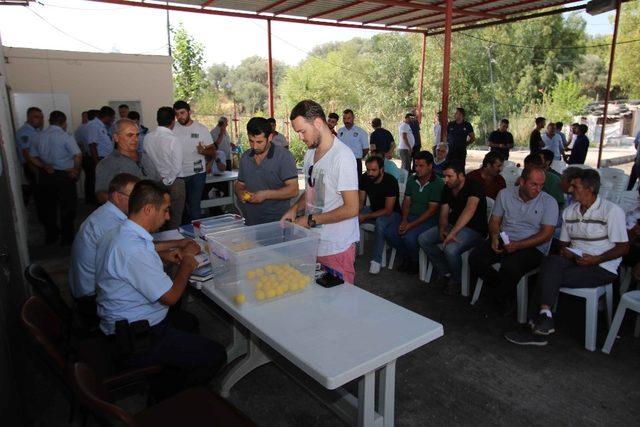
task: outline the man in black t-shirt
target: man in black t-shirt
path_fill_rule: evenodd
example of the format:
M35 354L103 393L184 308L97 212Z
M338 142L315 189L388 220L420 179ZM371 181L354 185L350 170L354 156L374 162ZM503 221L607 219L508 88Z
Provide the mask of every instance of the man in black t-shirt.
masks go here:
M439 274L438 284L444 286L443 292L448 295L456 295L460 292L461 284L462 253L480 244L486 236L488 228L486 198L481 184L473 180L467 180L464 171L464 165L459 162L450 162L444 171L444 179L446 184L442 192L439 225L428 230L418 237L418 243L425 252ZM438 246L441 242L443 247Z
M499 153L504 161L508 160L509 156L509 151L513 148L514 142L512 134L508 131L509 121L506 119L502 119L499 126L498 130L493 131L489 136L488 140L491 151Z
M384 236L385 229L394 222L395 217L400 215L399 194L398 181L391 175L384 173L384 159L378 156L371 156L366 161L366 172L359 177L359 186L360 212L359 223L369 222L375 224L375 241L373 251L373 258L370 265L370 274L377 274L380 270L385 241ZM368 207L364 205L368 197L370 203Z
M466 162L467 146L471 144L475 141L475 136L473 127L469 122L465 120L465 110L460 107L456 109L455 120L447 124L447 142L449 147L449 151L447 160L450 162L457 161L464 163Z
M542 139L541 132L540 132L546 125L546 119L543 117L537 117L535 120L535 127L531 134L529 143L530 147L530 155L538 152L544 148L544 143Z
M379 155L384 158L387 153L395 151L395 144L393 136L390 132L382 127L381 119L377 118L374 118L371 123L374 130L370 135L370 145L373 153Z

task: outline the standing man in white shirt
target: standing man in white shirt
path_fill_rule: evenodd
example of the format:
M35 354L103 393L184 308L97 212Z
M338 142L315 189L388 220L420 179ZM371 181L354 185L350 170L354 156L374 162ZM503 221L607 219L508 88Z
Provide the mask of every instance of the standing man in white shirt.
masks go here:
M180 176L182 172L183 156L182 148L179 141L174 134L172 130L175 125L175 110L171 107L166 106L160 108L157 113L157 121L158 127L152 132L147 135L145 139L145 152L152 160L163 183L169 187L171 199L170 214L170 218L167 222L167 229L174 229L180 226L185 203L185 186L184 179Z
M408 112L405 116L404 121L400 123L398 130L399 152L402 164L402 168L410 172L411 172L411 154L415 143L415 139L412 131L410 125L412 118L412 114Z
M562 160L561 154L564 152L564 146L562 140L560 136L556 131L556 124L552 122L547 124L547 129L546 133L541 133L541 137L544 144L543 148L551 151L554 155L554 160Z
M369 151L369 138L367 132L354 124L354 112L350 109L343 110L343 120L344 126L338 130L338 138L349 147L355 156L358 176L362 175L362 158L366 157Z
M190 113L190 106L187 102L180 100L173 105L176 115L177 123L174 128L173 132L180 142L183 153L182 176L185 181L187 222L201 218L201 202L206 180L206 159L203 153L203 149L213 145L213 141L207 127L191 118Z
M354 283L355 273L355 244L360 238L358 217L359 211L358 178L352 151L336 137L332 133L326 121L325 113L319 104L311 100L305 100L298 103L291 112L290 119L293 128L308 148L304 158L305 191L298 200L285 214L281 219L292 221L301 226L308 228L319 228L320 236L320 244L318 250L318 262L340 274L346 283ZM304 211L303 215L297 217L298 211Z
M225 162L227 170L230 170L232 165L231 158L232 160L231 154L232 148L230 135L227 130L228 126L228 120L225 116L221 116L218 121L217 125L212 129L210 133L212 140L216 146L216 149L224 153Z
M288 150L289 148L289 142L284 135L280 133L276 130L277 124L275 118L272 117L267 120L271 128L271 132L272 136L270 142L275 145L280 146Z

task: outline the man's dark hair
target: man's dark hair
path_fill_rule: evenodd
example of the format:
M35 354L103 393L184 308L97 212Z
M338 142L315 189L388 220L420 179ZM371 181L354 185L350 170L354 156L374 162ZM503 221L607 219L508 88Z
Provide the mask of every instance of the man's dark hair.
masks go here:
M576 122L577 123L572 123L571 126L574 127L579 127L580 124Z
M582 172L582 168L577 167L573 166L575 167L568 167L563 171L561 175L561 179L565 179L566 180L570 183L573 179L578 178Z
M382 169L384 168L384 159L381 157L376 155L372 155L366 158L365 164L376 162L381 170Z
M271 128L268 119L261 117L252 117L247 123L246 127L248 135L255 136L264 135L267 139L271 133Z
M140 178L134 175L127 173L120 173L113 178L109 183L108 192L110 194L117 192L123 193L127 186L132 183L137 184L140 180Z
M340 118L338 114L334 112L333 112L328 115L328 118L333 118L331 119L339 120Z
M127 118L131 120L138 121L140 120L140 114L136 111L129 111L127 115Z
M592 169L583 169L579 175L576 178L581 180L583 186L590 189L595 195L598 195L601 183L600 174L596 170Z
M558 128L562 128L564 126L563 122L559 121L555 123L557 129Z
M105 106L101 107L98 114L99 118L103 118L107 117L111 118L115 116L115 111L109 106Z
M538 125L540 125L546 121L547 120L543 117L537 117L535 120L535 124Z
M425 160L428 165L432 165L434 161L434 158L432 153L428 151L424 150L417 153L414 158L414 161L421 160Z
M349 109L345 109L343 112L343 116L345 114L349 114L354 115L354 114L353 110Z
M121 108L125 108L129 109L129 106L126 104L121 104L117 107L120 109Z
M170 194L169 188L160 182L148 180L140 180L134 187L129 199L129 214L134 214L141 211L146 205L151 204L158 209L164 201L164 194Z
M586 134L588 131L588 126L584 124L577 125L579 130L582 135L586 135Z
M543 175L547 175L545 171L540 165L536 164L530 164L526 166L525 167L522 172L521 177L526 182L534 171L540 171ZM537 158L540 159L540 157Z
M39 112L42 113L42 110L39 108L34 106L27 108L27 116L35 112Z
M99 116L100 111L96 109L89 109L87 113L87 119L90 121Z
M175 110L171 107L165 106L159 108L157 112L157 122L159 126L163 126L165 127L171 125L175 118Z
M326 117L324 112L321 106L316 102L312 100L303 100L298 103L292 110L290 116L290 120L294 120L298 117L303 117L306 121L311 122L317 118L319 118L326 123Z
M276 124L276 122L275 118L271 117L267 119L267 122L270 124Z
M407 113L404 118L407 119L405 118L410 118L414 117L413 114L409 113Z
M538 152L543 157L544 161L548 162L552 162L553 161L555 156L553 152L552 151L547 149L544 149Z
M380 118L374 118L371 123L372 127L374 128L378 128L382 126L382 123Z
M50 113L49 118L49 125L63 126L67 119L65 114L61 111L55 110Z
M509 125L509 120L505 118L504 118L499 122Z
M450 162L445 166L444 170L451 169L457 174L465 174L465 166L463 162L456 160L454 160Z
M173 108L176 110L184 109L188 111L190 111L190 106L187 102L182 100L178 100L173 104Z
M539 167L541 167L543 163L542 159L540 156L538 152L527 155L524 159L524 162L525 168L531 165Z
M463 116L467 116L466 115L465 109L461 107L457 107L456 110L456 111L460 112Z
M484 168L488 166L493 165L496 161L501 160L499 161L504 161L503 156L499 153L495 151L491 151L487 153L483 159L482 163L482 167Z

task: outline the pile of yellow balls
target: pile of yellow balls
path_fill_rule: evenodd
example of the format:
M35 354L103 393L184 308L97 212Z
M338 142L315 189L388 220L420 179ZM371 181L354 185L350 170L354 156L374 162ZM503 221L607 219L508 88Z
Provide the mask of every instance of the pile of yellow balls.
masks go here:
M310 279L297 269L287 264L269 264L264 266L247 271L246 276L247 280L255 285L254 295L257 301L261 301L276 298L290 292L295 292L303 289L307 287ZM246 301L246 297L243 293L235 295L234 299L235 303L239 305Z
M240 252L245 250L252 249L255 247L255 243L251 241L245 240L238 242L233 242L230 246L231 249L236 252Z

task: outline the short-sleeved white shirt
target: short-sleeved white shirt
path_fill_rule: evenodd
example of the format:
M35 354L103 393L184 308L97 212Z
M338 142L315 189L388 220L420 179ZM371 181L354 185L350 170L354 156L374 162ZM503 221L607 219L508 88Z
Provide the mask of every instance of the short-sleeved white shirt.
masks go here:
M357 159L361 159L363 156L363 149L369 149L369 138L367 132L363 129L355 125L348 129L344 126L338 130L338 136L339 140L349 147Z
M337 138L334 138L332 147L323 157L314 164L315 149L308 150L304 157L305 193L307 205L306 214L329 212L343 205L341 191L358 190L358 179L355 159L352 151ZM318 229L321 238L318 252L319 256L335 255L348 249L350 245L360 240L358 217L356 216L336 223L321 225ZM309 184L310 179L313 185Z
M197 121L193 121L190 126L183 126L176 122L173 132L179 141L182 148L183 155L182 164L182 170L181 177L187 177L199 173L206 173L206 162L205 157L197 152L199 143L206 147L214 143L208 129Z
M544 149L548 149L554 153L554 160L562 160L561 155L563 144L561 136L557 132L551 139L546 133L542 133L541 136L544 143L545 144Z
M412 150L415 143L415 138L409 124L404 121L400 123L398 130L399 149ZM407 147L403 137L403 133L407 133L407 139L411 147Z
M565 208L562 215L563 219L560 240L564 242L570 242L570 247L591 255L599 255L613 248L616 243L628 242L624 210L612 202L598 196L594 202L583 215L580 211L580 203L574 203ZM616 274L622 258L618 258L598 264L604 269Z

